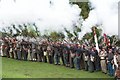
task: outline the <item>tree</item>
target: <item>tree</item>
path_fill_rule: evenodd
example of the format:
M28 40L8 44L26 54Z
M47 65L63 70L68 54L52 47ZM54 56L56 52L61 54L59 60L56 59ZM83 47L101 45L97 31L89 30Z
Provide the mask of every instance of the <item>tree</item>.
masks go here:
M34 22L33 25L35 27L35 31L38 37L39 35L40 37L40 30L39 32L38 28Z
M68 39L71 40L71 39L73 36L73 35L70 31L65 28L64 29L67 34Z
M51 32L49 36L51 40L56 41L62 41L65 37L65 36L62 32L58 32L55 31Z
M84 17L82 18L84 19L88 18L90 10L94 9L92 8L90 3L88 2L73 2L71 3L76 4L81 8L81 12L80 16Z

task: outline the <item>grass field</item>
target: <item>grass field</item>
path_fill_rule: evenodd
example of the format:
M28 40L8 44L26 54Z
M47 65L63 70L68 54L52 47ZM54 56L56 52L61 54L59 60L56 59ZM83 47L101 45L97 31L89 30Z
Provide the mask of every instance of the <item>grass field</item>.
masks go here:
M101 72L97 72L91 73L86 71L73 69L67 68L63 66L60 66L46 63L36 62L24 61L20 61L12 59L9 59L4 57L3 59L2 57L2 77L5 78L112 78L110 77L109 76L104 74Z

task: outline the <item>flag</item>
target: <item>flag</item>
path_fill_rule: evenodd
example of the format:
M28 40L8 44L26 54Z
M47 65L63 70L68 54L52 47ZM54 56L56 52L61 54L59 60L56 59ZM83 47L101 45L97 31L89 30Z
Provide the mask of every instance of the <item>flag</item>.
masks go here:
M104 43L108 46L110 46L110 40L104 32Z
M99 47L97 37L96 32L94 27L93 29L94 37L96 48L96 49L99 53Z

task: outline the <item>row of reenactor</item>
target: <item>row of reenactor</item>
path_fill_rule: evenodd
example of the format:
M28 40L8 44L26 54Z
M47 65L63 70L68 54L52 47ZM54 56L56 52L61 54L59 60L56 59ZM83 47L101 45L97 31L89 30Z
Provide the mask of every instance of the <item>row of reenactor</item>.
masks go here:
M67 67L74 68L75 68L78 70L83 69L87 71L94 72L94 71L98 71L102 70L103 73L107 74L107 73L111 76L118 75L116 76L120 76L120 75L117 74L120 74L119 70L120 66L120 49L116 49L116 47L100 47L100 52L97 51L94 45L89 47L85 45L75 44L71 44L59 42L52 42L46 41L40 42L42 41L37 41L31 42L23 40L19 41L16 39L4 39L3 42L3 44L1 44L1 54L3 54L9 58L11 58L19 60L23 60L28 61L26 60L42 62L58 65L62 65L61 64Z

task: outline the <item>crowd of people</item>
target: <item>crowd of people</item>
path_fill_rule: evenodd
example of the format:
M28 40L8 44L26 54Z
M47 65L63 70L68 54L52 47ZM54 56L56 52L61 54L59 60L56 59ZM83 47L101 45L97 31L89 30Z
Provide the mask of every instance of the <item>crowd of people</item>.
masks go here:
M74 68L78 70L83 70L91 72L101 71L105 74L107 74L111 76L116 76L114 77L120 78L120 49L115 46L99 46L100 51L99 52L97 51L95 46L88 46L84 44L80 45L81 44L75 44L62 42L56 41L37 41L37 40L33 42L29 41L29 40L27 41L23 39L22 40L18 40L15 38L2 38L1 41L1 50L0 54L1 56L5 56L8 58L10 58L20 60L28 61L43 62L56 65L62 65L67 67Z

